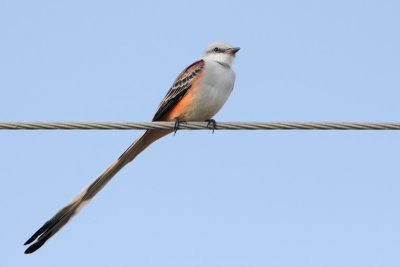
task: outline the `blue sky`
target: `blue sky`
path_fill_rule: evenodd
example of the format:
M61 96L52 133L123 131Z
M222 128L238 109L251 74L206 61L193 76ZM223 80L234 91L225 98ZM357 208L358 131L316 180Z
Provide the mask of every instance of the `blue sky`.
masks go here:
M218 131L214 134L204 131L180 131L157 142L127 167L67 226L34 255L24 255L22 245L30 235L121 154L141 132L137 131L0 131L2 173L0 181L0 200L2 211L0 242L1 266L187 266L399 266L400 232L398 153L400 146L400 137L397 132L383 131L316 132L287 131ZM226 105L216 117L216 121L399 121L400 69L399 1L223 1L159 1L4 1L0 2L0 121L149 121L172 82L182 69L200 57L205 47L214 40L223 40L241 48L234 66L237 76L235 89Z

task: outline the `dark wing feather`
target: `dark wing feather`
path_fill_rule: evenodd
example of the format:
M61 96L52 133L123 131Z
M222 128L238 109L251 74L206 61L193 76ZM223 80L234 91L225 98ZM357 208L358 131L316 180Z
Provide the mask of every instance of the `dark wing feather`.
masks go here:
M178 77L177 77L172 86L160 104L153 118L153 121L157 121L161 119L167 112L173 108L186 93L188 91L192 84L193 79L199 74L204 67L204 60L200 60L195 62L182 71Z

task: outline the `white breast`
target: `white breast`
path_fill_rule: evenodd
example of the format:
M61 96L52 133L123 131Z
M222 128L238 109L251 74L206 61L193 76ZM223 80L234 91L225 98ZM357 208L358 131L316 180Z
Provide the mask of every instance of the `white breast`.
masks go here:
M200 86L194 93L193 104L191 111L187 113L186 121L204 121L212 118L222 107L232 92L235 80L235 74L233 70L214 61L210 60L205 60L204 72Z

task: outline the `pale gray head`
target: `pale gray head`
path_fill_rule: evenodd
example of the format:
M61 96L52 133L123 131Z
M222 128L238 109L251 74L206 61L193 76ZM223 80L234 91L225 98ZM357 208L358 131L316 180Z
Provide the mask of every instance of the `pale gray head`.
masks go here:
M231 67L236 53L241 49L238 47L232 47L231 45L221 42L215 42L211 44L210 44L205 51L203 58L204 59L216 61L220 63L229 67Z

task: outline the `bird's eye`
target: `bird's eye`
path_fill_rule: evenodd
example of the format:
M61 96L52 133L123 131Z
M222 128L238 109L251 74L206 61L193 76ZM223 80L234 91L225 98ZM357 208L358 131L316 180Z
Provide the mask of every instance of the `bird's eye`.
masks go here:
M217 47L216 47L212 50L217 53L218 52L221 50Z

